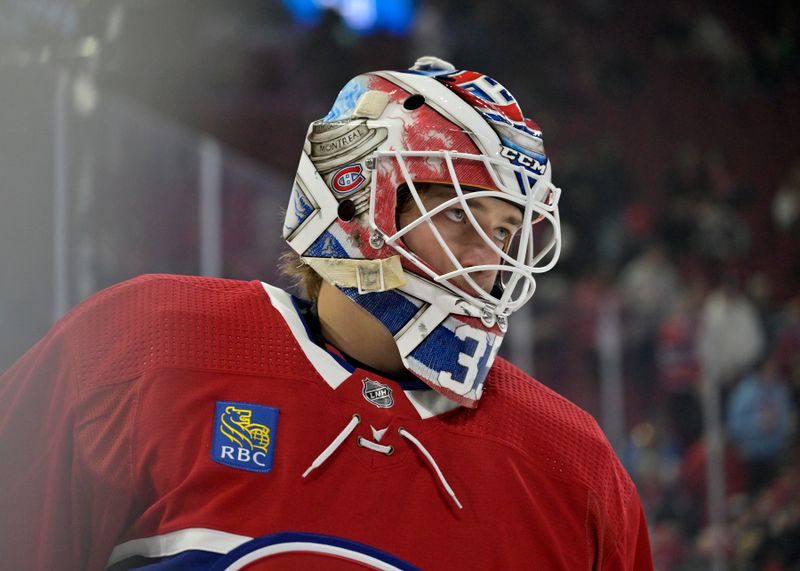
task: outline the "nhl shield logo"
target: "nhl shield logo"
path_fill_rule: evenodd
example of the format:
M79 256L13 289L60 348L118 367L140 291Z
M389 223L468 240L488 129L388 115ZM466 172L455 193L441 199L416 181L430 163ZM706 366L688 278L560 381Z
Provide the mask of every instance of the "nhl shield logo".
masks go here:
M392 407L394 403L393 398L392 389L387 385L370 379L362 378L363 387L362 394L367 401L379 408L388 408Z

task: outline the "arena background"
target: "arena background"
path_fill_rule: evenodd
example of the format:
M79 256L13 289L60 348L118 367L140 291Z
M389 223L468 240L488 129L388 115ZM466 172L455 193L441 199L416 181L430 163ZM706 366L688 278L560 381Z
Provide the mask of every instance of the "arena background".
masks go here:
M277 271L281 217L308 122L325 114L343 82L363 70L408 67L419 55L438 55L460 67L485 71L506 85L543 129L562 198L565 250L558 269L542 278L535 300L513 320L505 355L597 417L637 484L648 513L657 570L800 570L800 465L796 425L800 385L800 10L792 1L738 2L670 0L662 3L602 0L480 2L465 0L4 0L0 2L0 370L4 370L73 305L104 286L145 272L191 273L285 283Z

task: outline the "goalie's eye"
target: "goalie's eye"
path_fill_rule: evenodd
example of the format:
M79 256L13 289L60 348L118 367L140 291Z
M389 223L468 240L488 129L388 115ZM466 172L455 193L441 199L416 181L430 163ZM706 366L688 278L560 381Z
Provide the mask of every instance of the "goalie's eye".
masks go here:
M519 228L518 226L501 225L490 230L484 227L488 236L489 234L504 250L513 236ZM444 216L449 220L455 223L468 223L468 218L463 208L457 207L452 207L443 212ZM480 205L478 208L479 216L483 215Z
M449 219L454 222L462 222L466 220L466 214L463 209L459 208L452 208L445 210L444 215Z
M499 242L504 243L513 235L512 231L508 229L503 227L499 227L494 230L493 234L495 239Z

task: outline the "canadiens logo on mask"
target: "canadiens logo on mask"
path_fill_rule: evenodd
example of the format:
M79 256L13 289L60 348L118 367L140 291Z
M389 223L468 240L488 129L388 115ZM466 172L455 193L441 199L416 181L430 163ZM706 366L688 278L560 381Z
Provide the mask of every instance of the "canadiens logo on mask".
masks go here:
M333 174L331 184L334 190L341 194L348 194L353 192L360 188L366 180L362 173L362 166L358 164L354 164L340 169Z

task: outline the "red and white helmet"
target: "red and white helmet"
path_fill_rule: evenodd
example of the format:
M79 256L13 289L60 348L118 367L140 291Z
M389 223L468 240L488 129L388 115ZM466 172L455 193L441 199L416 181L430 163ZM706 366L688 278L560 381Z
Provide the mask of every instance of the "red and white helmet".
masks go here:
M378 319L393 334L405 366L427 384L461 404L474 407L481 394L483 382L502 341L509 315L528 301L535 291L535 275L553 268L560 253L559 190L553 183L540 128L523 114L514 97L495 79L477 72L458 70L437 58L421 58L411 70L370 72L358 76L345 85L327 116L310 124L284 225L284 238L306 263ZM432 217L456 204L499 260L498 264L463 267L443 238ZM499 198L517 206L524 222L509 248L503 250L484 231L470 208L470 201L484 197ZM405 246L402 236L419 225L426 224L452 264L452 271L442 273ZM453 198L427 211L416 186L423 182L452 186ZM403 228L397 229L398 188L407 188L421 215ZM491 290L481 287L470 274L496 271L499 279Z

